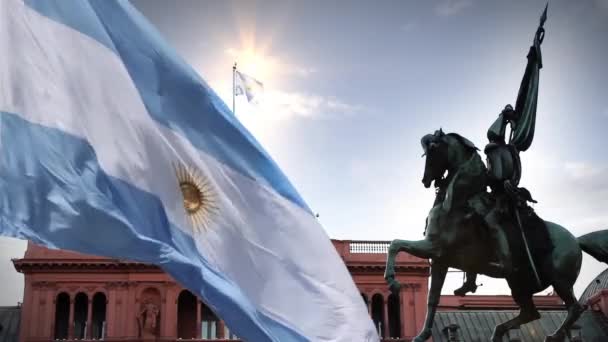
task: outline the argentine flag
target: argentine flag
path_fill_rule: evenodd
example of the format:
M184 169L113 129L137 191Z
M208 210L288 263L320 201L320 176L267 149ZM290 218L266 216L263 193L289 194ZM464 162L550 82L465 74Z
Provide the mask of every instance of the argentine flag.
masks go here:
M37 1L1 0L0 9L0 233L57 248L157 264L204 300L238 336L249 342L280 341L378 341L364 303L337 252L303 200L269 156L209 87L160 37L153 27L127 1Z
M259 81L252 77L242 73L238 71L235 71L236 77L236 84L234 89L235 95L245 95L248 102L255 102L259 100L259 96L263 93L263 84Z

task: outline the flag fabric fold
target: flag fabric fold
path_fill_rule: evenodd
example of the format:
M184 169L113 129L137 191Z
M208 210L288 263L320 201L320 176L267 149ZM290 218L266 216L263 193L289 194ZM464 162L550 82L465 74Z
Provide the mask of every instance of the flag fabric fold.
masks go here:
M128 1L33 1L5 0L0 2L0 49L5 53L0 68L0 234L27 239L45 246L157 264L211 307L235 334L247 341L375 341L379 340L363 302L343 262L309 208L270 157L201 78L169 47L140 13Z

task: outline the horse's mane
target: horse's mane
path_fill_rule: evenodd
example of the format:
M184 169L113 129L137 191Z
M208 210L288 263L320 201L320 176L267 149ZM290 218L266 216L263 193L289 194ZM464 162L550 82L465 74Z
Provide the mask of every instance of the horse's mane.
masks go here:
M459 141L462 145L475 151L479 151L479 150L475 145L475 144L468 139L457 133L449 133L445 135L448 136L449 136L454 138Z

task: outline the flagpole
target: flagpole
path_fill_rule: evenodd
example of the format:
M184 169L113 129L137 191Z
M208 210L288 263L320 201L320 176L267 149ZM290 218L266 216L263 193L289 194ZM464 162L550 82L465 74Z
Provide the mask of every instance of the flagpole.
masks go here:
M236 69L237 63L235 62L232 69L233 71L233 85L232 89L233 97L233 115L236 115L235 110L235 87Z

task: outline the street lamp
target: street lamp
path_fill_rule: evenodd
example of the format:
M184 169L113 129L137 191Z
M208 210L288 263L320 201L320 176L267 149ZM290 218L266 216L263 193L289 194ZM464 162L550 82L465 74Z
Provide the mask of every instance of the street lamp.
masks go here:
M573 342L583 342L583 335L582 330L580 326L575 324L576 325L572 325L570 329L570 341Z
M443 328L443 332L447 337L449 342L455 342L460 341L459 338L457 330L460 328L457 324L450 324L450 325Z

